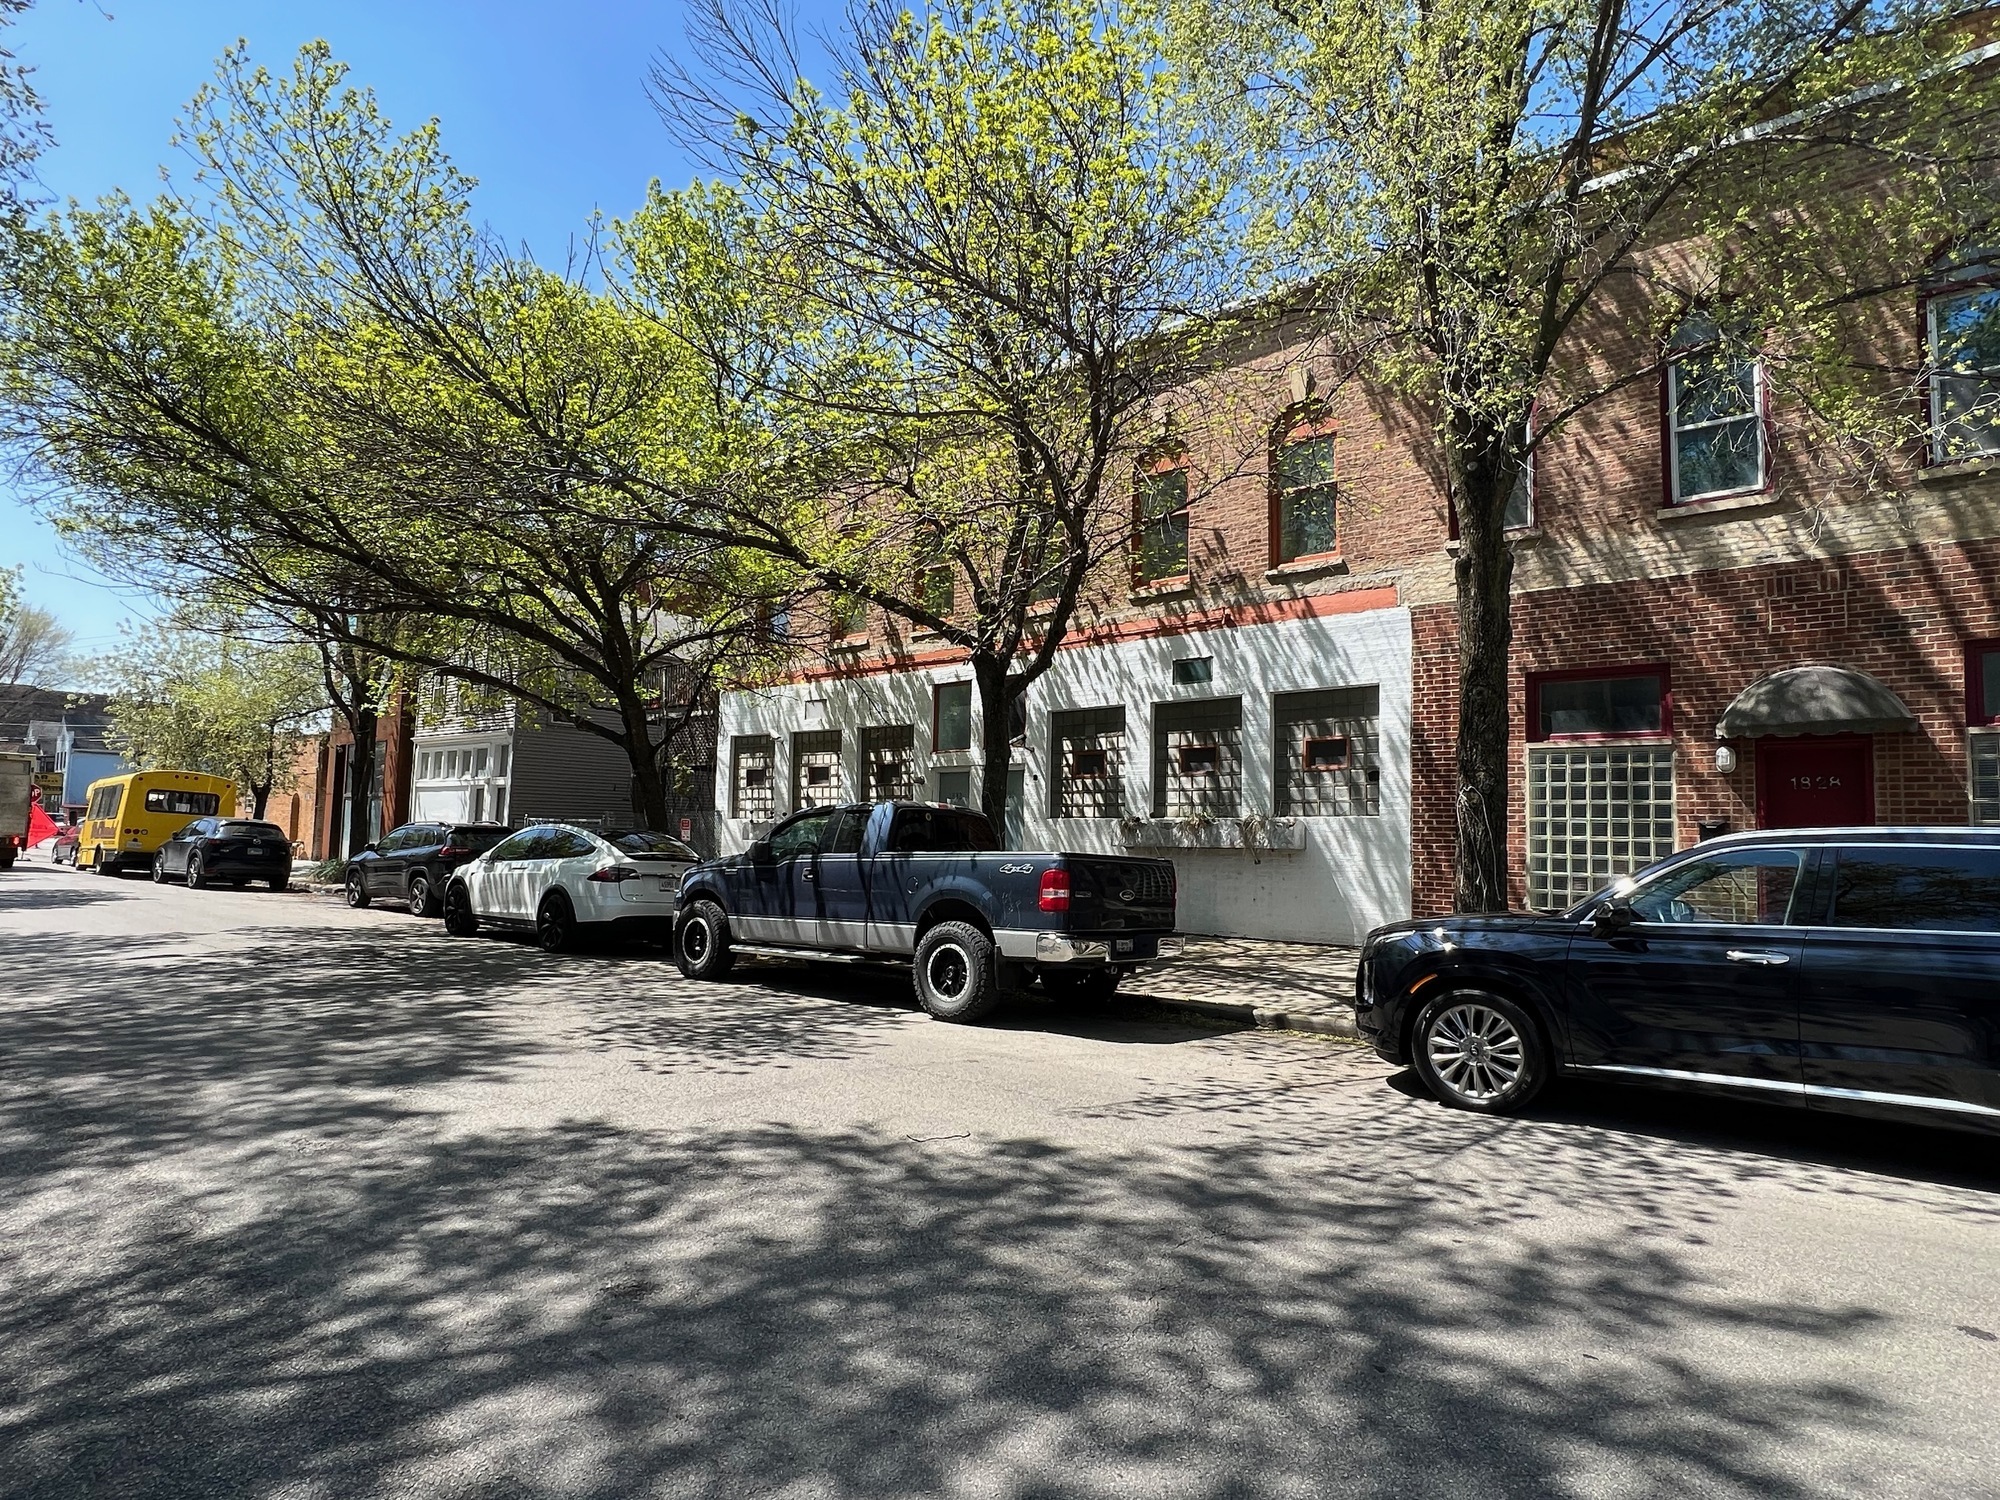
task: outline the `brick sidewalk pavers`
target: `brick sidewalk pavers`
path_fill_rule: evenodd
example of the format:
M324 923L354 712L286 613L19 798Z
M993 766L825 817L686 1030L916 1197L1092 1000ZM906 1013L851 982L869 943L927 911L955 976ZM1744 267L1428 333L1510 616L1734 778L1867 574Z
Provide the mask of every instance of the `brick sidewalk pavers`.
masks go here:
M1266 1027L1354 1035L1351 1002L1358 949L1347 947L1229 938L1191 937L1181 959L1141 970L1120 994Z

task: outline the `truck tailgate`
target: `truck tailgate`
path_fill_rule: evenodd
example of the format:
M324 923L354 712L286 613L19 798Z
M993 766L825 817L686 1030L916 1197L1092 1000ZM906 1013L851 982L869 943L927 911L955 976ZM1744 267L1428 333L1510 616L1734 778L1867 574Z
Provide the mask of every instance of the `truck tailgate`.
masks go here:
M1068 927L1077 932L1112 930L1172 931L1175 924L1176 879L1172 864L1160 859L1069 854L1063 859L1072 883Z

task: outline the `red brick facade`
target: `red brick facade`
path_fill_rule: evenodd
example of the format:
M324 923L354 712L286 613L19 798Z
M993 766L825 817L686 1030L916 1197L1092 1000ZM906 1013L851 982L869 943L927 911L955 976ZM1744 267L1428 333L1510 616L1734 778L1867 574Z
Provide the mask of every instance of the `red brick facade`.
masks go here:
M1880 823L1963 823L1968 811L1965 644L2000 634L2000 540L1988 539L1525 594L1515 599L1511 738L1510 885L1514 902L1526 902L1527 683L1530 675L1551 671L1667 664L1671 670L1678 842L1694 842L1701 820L1725 820L1737 830L1757 826L1757 740L1733 741L1738 764L1726 775L1716 769L1716 721L1738 692L1769 672L1800 665L1833 664L1869 673L1897 693L1921 724L1919 733L1874 735L1874 808ZM1415 612L1414 909L1419 915L1449 910L1452 891L1456 628L1450 605Z

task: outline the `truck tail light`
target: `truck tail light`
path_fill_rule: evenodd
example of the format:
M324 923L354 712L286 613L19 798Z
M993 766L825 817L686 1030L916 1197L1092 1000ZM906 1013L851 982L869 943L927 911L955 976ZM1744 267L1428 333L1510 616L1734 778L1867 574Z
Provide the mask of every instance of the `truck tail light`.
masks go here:
M587 878L591 882L620 883L630 879L639 878L642 872L631 866L615 865L592 872Z
M1071 885L1069 871L1052 867L1041 874L1039 890L1039 909L1045 912L1068 911L1071 900Z

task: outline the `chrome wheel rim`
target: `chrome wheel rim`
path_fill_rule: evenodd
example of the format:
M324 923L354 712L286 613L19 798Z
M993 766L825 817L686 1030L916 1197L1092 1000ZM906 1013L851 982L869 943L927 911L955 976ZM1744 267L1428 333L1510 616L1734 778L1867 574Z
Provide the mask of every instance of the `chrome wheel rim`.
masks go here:
M709 949L709 935L706 922L698 918L689 923L683 932L683 953L691 964L699 965L705 958Z
M1432 1022L1426 1041L1426 1053L1433 1071L1440 1081L1455 1094L1468 1101L1483 1102L1499 1098L1519 1083L1525 1066L1523 1040L1514 1026L1502 1013L1488 1005L1470 1001L1449 1007Z
M350 879L346 887L346 899L349 906L359 907L362 889L358 880Z
M430 893L427 881L420 878L412 882L410 890L410 904L419 911L426 911L430 905Z
M939 947L930 956L926 965L926 981L933 994L946 999L957 999L965 993L970 981L970 962L964 951L955 945L948 944Z
M198 886L201 878L200 873L200 859L191 859L187 867L186 876L186 883L191 887Z

